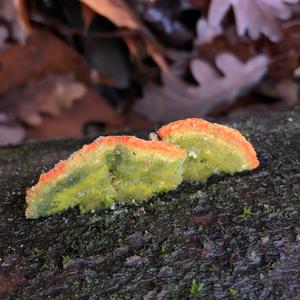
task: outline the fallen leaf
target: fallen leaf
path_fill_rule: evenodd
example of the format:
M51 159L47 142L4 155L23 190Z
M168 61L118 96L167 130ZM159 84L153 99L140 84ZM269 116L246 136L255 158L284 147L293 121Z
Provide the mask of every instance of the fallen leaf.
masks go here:
M174 76L182 77L186 75L188 68L189 70L189 65L191 58L192 55L196 56L196 48L195 50L193 54L192 54L188 51L184 51L173 49L169 49L168 52L168 56L172 62L170 67Z
M79 0L94 10L101 15L107 18L118 27L125 27L131 29L142 36L145 46L149 54L157 64L160 68L166 72L170 72L168 65L164 57L163 53L163 49L159 43L156 40L152 34L144 25L139 18L136 12L123 0L101 0L100 2L96 0ZM137 55L138 48L132 46L132 44L128 46L129 50L133 50L132 54ZM131 39L126 37L125 42L130 43Z
M46 76L40 79L31 81L22 88L17 88L6 94L0 101L0 111L5 114L7 118L7 122L21 121L30 126L39 126L42 122L42 114L47 114L53 116L60 116L64 109L70 108L75 100L81 98L86 92L86 86L80 82L76 81L72 75L60 75L47 74Z
M40 126L36 127L26 127L26 139L42 139L62 137L69 137L84 136L84 126L89 122L97 123L98 122L110 127L119 129L123 127L123 118L108 102L95 91L90 88L85 95L73 103L72 107L64 109L60 116L56 117L48 115L43 116Z
M211 42L206 42L199 47L196 48L195 51L197 53L197 57L200 57L205 60L213 64L214 64L215 58L219 53L229 52L238 57L242 60L245 61L249 59L257 54L257 50L255 49L255 45L250 41L244 40L244 41L232 39L226 35L216 36Z
M268 98L275 99L284 100L285 103L282 103L285 109L295 106L299 100L299 83L292 79L299 79L295 76L295 72L299 64L300 55L299 50L300 45L299 24L299 20L296 15L293 19L282 24L284 36L280 42L275 44L265 39L261 39L257 47L262 52L268 55L272 59L272 63L270 64L267 76L261 83L258 88L258 93Z
M138 17L125 1L121 0L100 0L102 1L94 0L80 0L85 4L101 15L106 17L118 27L126 27L135 30L140 30L144 28Z
M290 79L283 79L283 80L279 82L280 83L276 86L276 90L281 98L287 103L289 107L293 107L298 103L299 99L299 84L296 82Z
M95 11L85 4L83 3L81 3L81 12L84 24L84 28L85 32L87 32L90 26L90 25L96 14Z
M4 94L10 89L24 84L30 80L39 78L43 76L47 73L59 73L63 74L68 73L74 73L77 79L85 83L90 83L90 70L82 57L77 52L55 36L49 32L40 30L35 30L28 38L24 46L13 44L0 53L0 94Z
M197 22L196 27L197 33L197 37L195 41L197 45L201 45L205 43L211 42L215 37L220 35L223 31L221 26L219 24L215 26L211 26L207 21L205 18L200 18Z
M6 47L7 47L6 41L8 40L9 36L9 31L7 27L5 26L0 26L0 50L2 50Z
M6 125L1 125L0 123L0 146L9 145L13 145L21 143L24 140L25 136L25 131L23 127L19 125L14 125L10 126ZM0 290L1 292L1 287Z
M216 70L204 61L199 59L194 59L191 63L191 70L194 77L200 86L193 86L189 85L177 78L171 77L163 73L162 78L163 86L159 86L152 83L147 84L144 91L144 96L141 100L137 102L134 108L137 112L147 116L151 120L155 122L174 120L180 118L204 116L211 112L218 107L227 107L233 103L235 98L244 93L256 84L263 76L267 70L269 59L264 55L258 55L250 59L246 63L242 63L237 57L229 53L222 53L217 55L215 60L217 66L224 76L219 75Z
M208 0L188 0L188 2L192 5L196 7L198 7L202 10L207 11L209 6L209 2L211 1Z
M11 38L23 44L24 44L28 35L31 31L31 25L30 25L26 11L26 8L24 0L0 0L0 19L4 20L10 24L11 34L12 34Z
M272 58L272 63L269 70L268 76L279 81L285 78L292 78L295 70L299 65L300 53L299 54L300 41L299 26L287 26L291 22L299 22L297 17L290 21L283 24L283 31L284 35L280 43L273 44L265 39L259 42L259 48L270 57Z
M235 17L238 36L245 36L247 31L251 39L256 40L260 38L262 33L272 41L277 43L282 37L282 32L280 24L278 20L279 19L285 20L290 18L292 13L288 4L294 4L298 3L298 0L253 0L249 1L241 0L212 0L209 8L208 19L208 24L214 28L221 26L221 23L225 15L232 5Z

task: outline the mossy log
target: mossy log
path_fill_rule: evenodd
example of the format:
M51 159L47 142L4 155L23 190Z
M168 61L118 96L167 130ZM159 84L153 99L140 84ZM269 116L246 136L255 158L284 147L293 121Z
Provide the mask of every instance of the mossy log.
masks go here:
M20 146L0 148L0 299L44 299L48 298L69 299L180 299L192 298L215 299L300 299L300 111L293 111L242 120L230 121L225 124L240 130L253 144L258 154L260 166L257 170L223 177L214 176L204 184L183 184L174 191L157 196L146 202L117 207L113 210L101 210L95 213L82 214L76 209L71 209L61 214L34 220L25 220L25 189L36 182L40 173L49 169L58 161L93 139L75 139L24 144ZM146 137L149 132L142 132L137 136Z

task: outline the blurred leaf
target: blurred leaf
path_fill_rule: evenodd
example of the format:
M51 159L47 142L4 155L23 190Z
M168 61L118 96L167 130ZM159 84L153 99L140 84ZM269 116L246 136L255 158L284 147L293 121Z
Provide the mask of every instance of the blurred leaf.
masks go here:
M143 30L143 26L136 14L125 1L121 0L100 0L102 1L94 0L79 0L81 1L101 15L105 16L107 18L117 26L120 27L126 27L135 30Z
M299 99L299 84L289 79L283 79L283 80L279 82L279 83L276 87L276 89L281 98L287 103L289 107L293 107L298 103Z
M25 45L21 46L17 44L12 45L0 53L0 83L0 94L4 94L10 89L25 83L32 79L41 77L47 73L73 73L77 79L88 84L90 81L90 71L87 65L79 54L72 48L47 31L35 30L28 38Z
M31 126L39 126L42 122L42 117L41 113L59 117L65 109L70 108L75 100L81 98L86 92L86 87L81 82L75 81L72 75L68 75L60 76L51 74L47 74L46 76L40 79L30 81L22 88L17 88L6 94L0 102L0 111L6 115L8 121L21 121Z
M151 33L143 24L140 20L136 12L123 0L101 0L100 2L96 0L80 0L85 4L93 9L98 13L103 16L107 18L117 26L123 28L121 27L125 27L131 29L137 33L141 34L143 38L145 46L149 54L162 70L169 73L169 69L162 52L162 48L159 44L155 39ZM128 46L129 50L133 50L133 54L137 55L138 48L133 47L132 44ZM128 37L124 40L127 42L131 39Z
M0 146L9 145L9 144L13 145L21 143L24 140L25 136L25 131L22 126L16 125L11 126L1 125L0 123Z
M210 0L188 0L190 4L196 7L199 7L200 9L207 10L209 5Z
M25 32L26 36L31 33L32 29L32 26L30 22L28 13L27 4L28 2L25 0L14 0L13 2L16 10L18 14L18 21L24 32Z
M108 127L120 129L124 126L122 117L119 113L115 111L109 103L95 91L90 88L85 95L73 103L72 107L63 110L60 116L56 117L53 117L49 115L43 117L40 126L36 127L28 127L26 130L26 137L32 139L63 137L67 137L84 136L84 128L85 124L91 122L98 123L103 123Z
M288 78L292 79L294 71L299 65L300 53L299 51L300 43L299 20L296 15L296 17L290 21L283 24L283 36L282 40L278 43L274 44L270 42L265 40L260 42L260 49L269 56L272 57L272 63L269 71L268 76L279 81L280 81L284 78ZM293 25L293 23L299 26L290 26L289 24Z
M48 75L38 80L34 80L30 82L23 88L16 89L7 94L0 102L0 108L2 119L2 123L12 123L21 122L26 125L26 138L47 138L81 136L84 134L84 128L86 123L91 122L105 124L107 127L121 129L124 125L124 121L122 116L95 91L85 86L83 83L76 81L72 75L60 75L46 74Z
M27 37L31 30L31 26L29 22L26 9L24 0L0 0L0 20L4 20L10 24L11 32L11 36L10 38L24 44Z
M291 10L287 4L293 4L298 3L298 0L253 0L249 1L241 0L212 0L209 10L208 18L208 22L211 27L216 28L220 26L225 15L232 5L234 11L236 22L237 31L239 36L244 36L247 31L251 39L256 40L263 34L269 38L272 42L278 42L282 37L282 32L280 24L277 19L285 20L291 18Z
M213 64L216 56L220 53L225 52L230 52L238 57L243 60L247 60L257 54L257 50L256 50L255 46L251 40L245 40L241 41L240 39L235 39L229 34L232 32L226 32L226 35L222 35L214 38L211 42L206 42L195 49L197 56Z
M208 23L206 19L202 18L200 18L197 23L196 27L197 33L196 43L197 45L201 45L205 43L210 42L217 36L221 34L222 34L223 31L221 26L220 25L212 26Z
M217 108L230 106L236 97L253 87L262 77L266 73L269 60L265 55L258 55L250 59L246 63L242 63L238 58L231 54L227 53L222 53L216 56L216 65L225 76L219 75L214 68L202 60L196 59L191 62L191 70L195 78L200 85L196 87L188 85L177 78L170 77L163 74L162 80L164 85L161 87L151 83L147 84L144 91L144 97L136 103L135 110L140 113L148 116L150 120L157 122L174 120L179 118L203 116Z
M89 28L92 21L96 14L95 11L85 4L83 3L81 3L81 10L82 16L84 23L84 28L87 33L88 29Z
M0 26L0 50L3 50L6 46L7 48L7 41L9 38L9 29L5 26Z
M269 68L267 76L260 84L258 92L265 97L274 99L284 100L283 107L293 107L299 102L299 83L295 81L295 71L299 65L300 54L299 49L300 45L299 20L296 15L294 18L287 22L283 23L283 37L280 42L275 44L265 39L261 40L259 43L259 49L270 57L271 57L272 61Z

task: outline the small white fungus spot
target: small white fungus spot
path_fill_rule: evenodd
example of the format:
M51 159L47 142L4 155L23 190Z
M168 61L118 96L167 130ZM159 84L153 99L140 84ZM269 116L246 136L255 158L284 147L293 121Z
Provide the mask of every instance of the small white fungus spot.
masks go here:
M197 158L197 153L195 153L195 152L191 150L190 152L189 150L188 156L195 159Z
M159 140L157 134L155 132L151 132L149 135L149 139L152 141L158 141Z

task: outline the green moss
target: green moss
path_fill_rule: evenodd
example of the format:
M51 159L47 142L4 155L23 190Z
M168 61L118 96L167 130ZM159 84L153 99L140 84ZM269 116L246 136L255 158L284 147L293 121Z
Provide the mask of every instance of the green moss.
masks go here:
M162 245L161 248L160 252L161 256L164 256L168 253L166 245Z
M194 133L180 133L174 134L166 138L167 142L178 145L186 149L188 153L188 157L184 165L184 180L193 181L206 182L207 178L213 174L232 174L235 172L243 171L249 168L247 160L241 156L232 145L218 139L211 135L201 135L198 133Z
M66 255L68 256L63 256L62 263L63 261L63 265L65 265L69 263L71 259L70 256Z
M235 299L238 297L238 291L236 289L232 288L230 288L229 291L230 298Z
M254 213L252 211L252 207L250 206L251 207L246 207L243 209L243 213L240 215L238 216L241 218L246 218L253 215Z
M200 295L202 291L203 287L203 283L199 283L196 279L193 279L192 282L190 289L190 291L191 295L196 296Z

